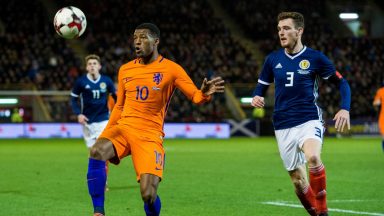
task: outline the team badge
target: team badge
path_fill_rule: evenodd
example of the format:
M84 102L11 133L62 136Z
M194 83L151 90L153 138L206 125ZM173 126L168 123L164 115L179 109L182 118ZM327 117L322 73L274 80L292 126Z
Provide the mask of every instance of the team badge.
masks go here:
M102 90L105 89L106 89L106 83L105 82L101 82L100 85L99 85Z
M153 83L154 81L157 85L162 81L163 75L162 73L155 73L153 77Z
M303 70L305 70L309 68L310 66L310 62L309 61L304 59L305 60L301 60L299 64L299 67Z

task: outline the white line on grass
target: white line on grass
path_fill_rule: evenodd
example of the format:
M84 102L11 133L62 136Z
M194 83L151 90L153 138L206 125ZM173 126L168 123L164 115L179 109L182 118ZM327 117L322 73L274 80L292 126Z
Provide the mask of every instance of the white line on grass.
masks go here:
M350 210L346 210L340 209L329 208L328 211L337 212L348 213L352 214L367 215L380 216L384 216L384 214L382 213L363 212L362 212ZM268 205L283 206L297 208L304 208L300 205L293 204L289 204L282 202L262 202L262 204Z

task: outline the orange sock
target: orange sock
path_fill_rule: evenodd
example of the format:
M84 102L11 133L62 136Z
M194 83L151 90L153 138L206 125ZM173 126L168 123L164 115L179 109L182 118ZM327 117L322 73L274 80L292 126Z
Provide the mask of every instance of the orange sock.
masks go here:
M316 209L317 207L319 213L324 213L328 212L326 198L326 175L324 166L322 164L316 167L309 167L309 176L310 184L312 188L316 198Z
M302 190L304 191L296 191L296 193L299 199L304 207L311 216L317 216L316 210L315 206L316 206L315 196L310 186L307 186L307 187Z

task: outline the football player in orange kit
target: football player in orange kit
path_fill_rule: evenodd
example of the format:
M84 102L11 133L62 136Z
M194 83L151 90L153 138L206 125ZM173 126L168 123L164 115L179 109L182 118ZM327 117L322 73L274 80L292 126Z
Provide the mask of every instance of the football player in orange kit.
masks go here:
M157 189L162 177L164 167L163 130L165 115L173 93L178 87L194 104L201 104L209 101L213 93L224 92L224 81L219 77L210 80L204 79L200 91L195 85L181 66L165 58L158 53L158 47L160 40L160 31L157 26L151 23L143 23L136 28L133 36L135 50L137 58L121 66L119 70L118 81L117 100L110 117L108 125L91 149L87 176L89 193L92 199L94 210L94 216L105 216L104 205L104 189L106 180L105 169L106 160L117 165L125 156L131 155L138 182L140 183L140 189L146 215L159 215L161 207L160 199L157 194Z
M378 89L374 98L373 105L378 107L380 108L379 113L379 118L378 123L380 132L382 139L382 149L384 152L384 80L383 82L383 87L382 87Z

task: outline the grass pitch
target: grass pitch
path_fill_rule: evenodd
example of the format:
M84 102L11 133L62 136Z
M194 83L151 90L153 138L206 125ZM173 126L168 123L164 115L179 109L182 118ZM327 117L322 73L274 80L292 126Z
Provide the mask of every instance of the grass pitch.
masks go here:
M246 215L263 216L289 216L306 215L295 195L287 173L283 167L274 138L233 138L226 140L166 140L164 144L166 151L165 173L158 192L162 201L162 216L242 216ZM92 206L87 190L86 179L88 151L81 139L46 139L38 140L18 139L16 140L0 140L0 215L15 216L29 215L34 216L69 216L92 215ZM330 216L350 215L371 215L384 216L384 156L379 139L326 138L323 150L322 158L326 167ZM144 216L144 212L139 190L139 185L135 180L135 175L130 157L126 157L119 166L111 165L108 180L110 190L106 195L106 212L108 216Z

